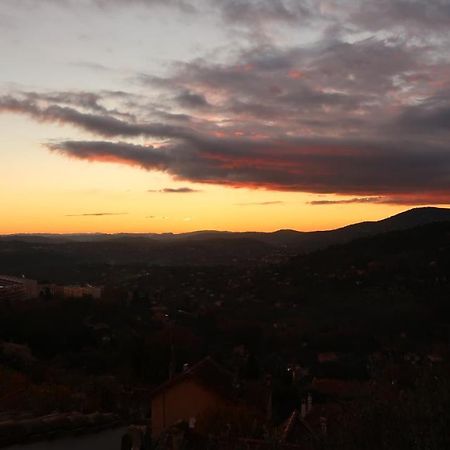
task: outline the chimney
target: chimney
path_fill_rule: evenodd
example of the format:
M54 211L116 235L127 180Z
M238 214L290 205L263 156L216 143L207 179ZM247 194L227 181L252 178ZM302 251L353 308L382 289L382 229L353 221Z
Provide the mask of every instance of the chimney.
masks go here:
M265 383L267 388L268 394L266 408L266 418L269 423L272 419L272 376L268 373L265 378Z
M309 413L312 409L313 404L312 400L312 396L311 393L308 393L307 398L307 413Z
M307 413L307 405L305 401L306 400L302 400L301 405L301 419L304 419L306 417Z
M190 368L190 367L189 363L184 363L183 366L183 373L188 371Z
M173 343L172 342L170 349L170 353L169 372L169 379L171 379L174 377L176 369L175 350Z
M324 437L327 435L327 418L322 416L321 418L320 416L320 424L321 432Z
M300 365L296 365L293 370L293 382L295 382L295 383L300 381L302 377L302 369Z
M236 398L239 398L241 395L241 384L239 375L239 371L238 367L236 367L233 376L233 380L232 384L233 388L233 393Z

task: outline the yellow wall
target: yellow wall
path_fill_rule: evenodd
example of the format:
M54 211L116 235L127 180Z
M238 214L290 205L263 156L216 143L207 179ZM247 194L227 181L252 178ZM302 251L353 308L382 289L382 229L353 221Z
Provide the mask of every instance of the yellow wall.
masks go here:
M194 417L197 419L211 411L219 409L224 406L226 402L219 396L204 388L193 380L187 380L176 384L158 394L152 400L152 437L157 438L163 430L182 420L189 422L190 418Z

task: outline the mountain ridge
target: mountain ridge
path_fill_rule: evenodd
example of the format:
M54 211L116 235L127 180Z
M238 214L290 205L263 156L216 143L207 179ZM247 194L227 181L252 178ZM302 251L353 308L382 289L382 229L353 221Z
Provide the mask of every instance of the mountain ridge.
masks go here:
M375 222L362 222L335 230L314 232L297 232L289 230L281 230L271 233L246 232L242 233L225 232L201 233L159 239L146 235L121 234L109 235L105 240L96 235L97 239L66 240L60 236L27 236L22 241L19 236L0 237L0 272L15 275L26 274L29 278L40 279L50 278L62 282L92 282L92 267L96 266L108 271L107 267L141 266L234 266L245 267L258 265L275 264L319 250L392 231L398 231L438 222L450 222L450 209L426 208L412 210Z
M378 233L409 228L434 222L450 220L450 208L424 207L410 209L377 221L365 221L347 225L336 229L315 231L299 231L291 229L282 229L270 232L244 231L240 232L213 230L203 230L181 233L82 233L55 234L47 233L31 233L0 235L0 241L18 241L34 243L49 243L94 242L137 241L141 239L152 240L156 242L197 241L206 241L212 239L253 239L276 247L285 246L295 246L301 250L308 251L337 243L342 243L361 237L373 235Z
M276 241L286 244L291 244L290 240L295 241L302 240L308 236L322 236L334 234L346 235L357 234L363 235L369 233L389 231L396 229L410 228L416 226L433 222L450 220L450 208L440 208L427 206L410 209L377 221L363 221L328 230L312 231L300 231L288 228L271 231L241 231L201 230L182 233L68 233L21 233L0 235L0 240L14 240L34 242L71 241L75 242L108 241L120 238L144 238L164 241L169 240L202 240L214 238L253 238L270 243Z

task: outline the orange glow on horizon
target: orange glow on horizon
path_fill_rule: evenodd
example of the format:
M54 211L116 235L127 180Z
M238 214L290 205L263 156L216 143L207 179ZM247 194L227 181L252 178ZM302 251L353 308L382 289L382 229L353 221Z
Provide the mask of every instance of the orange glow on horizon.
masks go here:
M34 124L23 118L5 116L0 131L8 130L9 138L3 141L3 150L0 156L1 167L7 167L0 178L0 234L26 233L151 232L183 232L206 229L237 231L273 231L286 228L307 231L330 229L365 220L378 220L415 206L376 203L358 204L335 204L312 206L309 202L324 199L348 199L351 195L341 196L311 194L279 190L281 186L273 186L227 180L221 185L216 179L204 180L202 184L174 178L163 172L143 170L139 165L120 158L98 158L94 161L67 157L58 152L50 151L36 142L45 142L47 136L64 137L64 132L58 126ZM199 192L191 193L163 193L159 191L168 188L188 187ZM430 200L430 204L445 203L445 192ZM94 216L83 215L98 213L127 213L123 215ZM236 163L252 165L256 162L249 158ZM277 164L276 158L268 165ZM28 126L28 134L22 132Z

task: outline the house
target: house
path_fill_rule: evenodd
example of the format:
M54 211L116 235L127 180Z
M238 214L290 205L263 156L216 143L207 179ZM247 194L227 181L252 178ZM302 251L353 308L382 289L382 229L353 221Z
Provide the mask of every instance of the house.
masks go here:
M102 295L102 288L94 286L88 285L83 286L79 285L69 285L63 287L63 296L69 298L76 298L91 297L95 299L100 299Z
M235 376L217 363L212 358L208 357L191 367L186 367L183 372L177 375L160 386L152 393L151 402L151 415L152 439L157 438L166 430L182 422L189 424L189 428L202 434L202 425L216 413L230 412L234 414L242 414L254 417L258 417L263 421L270 419L271 405L271 385L267 380L238 383Z
M230 406L233 402L235 396L233 382L233 376L209 357L207 357L192 367L186 369L181 373L166 382L153 391L151 401L151 415L152 437L157 438L163 431L179 422L187 422L191 428L195 428L197 421L206 415Z

